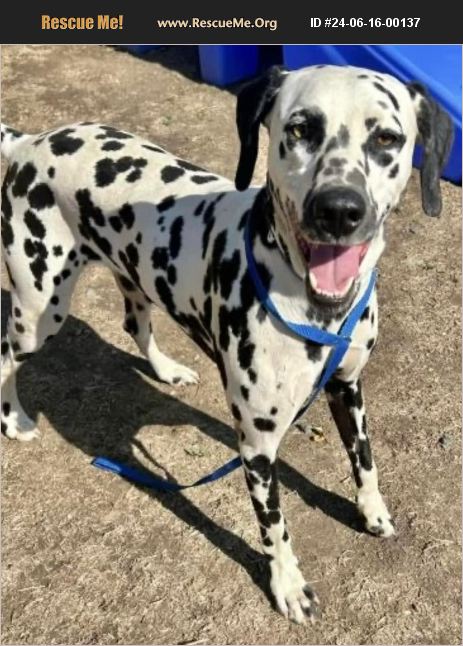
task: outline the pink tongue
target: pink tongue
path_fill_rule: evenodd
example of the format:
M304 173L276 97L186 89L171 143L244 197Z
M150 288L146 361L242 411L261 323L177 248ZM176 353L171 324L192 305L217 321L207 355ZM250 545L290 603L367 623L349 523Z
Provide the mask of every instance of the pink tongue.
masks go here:
M329 294L336 294L341 295L345 292L350 280L354 279L358 276L360 263L362 258L362 253L365 248L365 244L352 246L346 247L331 245L311 245L310 250L310 262L309 267L310 273L316 280L316 285L314 285L312 280L312 285L316 291L322 291Z

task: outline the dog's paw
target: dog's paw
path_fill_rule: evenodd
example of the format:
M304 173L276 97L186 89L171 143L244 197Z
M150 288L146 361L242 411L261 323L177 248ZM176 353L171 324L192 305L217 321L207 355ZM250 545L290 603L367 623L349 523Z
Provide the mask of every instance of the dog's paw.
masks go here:
M368 532L376 536L385 538L393 536L396 533L394 523L382 498L379 493L369 494L365 494L359 493L357 500L357 507L365 522L365 527Z
M13 412L6 418L2 418L2 431L6 437L19 441L26 442L40 437L40 433L36 425L25 413L21 412L19 413Z
M289 567L276 566L275 562L271 562L271 589L274 596L276 607L282 615L298 624L305 624L307 617L313 624L319 613L319 599L306 582L297 565L293 565Z
M164 356L161 361L159 359L153 367L159 379L166 383L174 385L190 385L199 383L199 376L197 372L173 360L168 357Z

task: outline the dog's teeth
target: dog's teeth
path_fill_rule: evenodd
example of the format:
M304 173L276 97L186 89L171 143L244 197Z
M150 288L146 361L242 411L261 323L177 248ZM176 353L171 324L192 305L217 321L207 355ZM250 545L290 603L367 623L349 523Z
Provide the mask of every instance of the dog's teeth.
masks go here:
M314 274L310 271L309 276L310 283L313 290L322 296L330 298L341 298L345 296L351 287L354 281L351 277L345 288L342 292L328 292L324 290L318 288L318 283L316 278Z

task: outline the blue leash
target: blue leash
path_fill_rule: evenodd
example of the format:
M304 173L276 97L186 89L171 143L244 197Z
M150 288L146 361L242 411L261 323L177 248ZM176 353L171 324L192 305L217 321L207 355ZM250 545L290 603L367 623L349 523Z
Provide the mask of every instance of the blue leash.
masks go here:
M367 306L376 283L376 270L372 271L367 288L340 328L338 335L308 325L286 321L279 313L263 283L258 272L252 250L250 227L250 217L248 217L245 230L245 249L248 268L259 300L266 310L298 336L322 345L332 346L332 350L318 383L305 404L296 416L295 421L309 408L336 370L349 347L352 332ZM181 490L206 484L217 480L227 475L242 465L241 457L238 456L208 475L203 477L191 484L184 485L159 478L129 466L104 457L94 458L91 464L96 467L116 474L128 480L152 489L165 492L177 492Z
M119 475L128 480L155 490L167 492L177 492L184 489L209 483L219 479L241 466L241 457L238 456L227 463L210 474L198 480L191 484L183 485L156 477L148 473L143 472L124 464L102 457L98 457L93 460L91 464L99 468Z

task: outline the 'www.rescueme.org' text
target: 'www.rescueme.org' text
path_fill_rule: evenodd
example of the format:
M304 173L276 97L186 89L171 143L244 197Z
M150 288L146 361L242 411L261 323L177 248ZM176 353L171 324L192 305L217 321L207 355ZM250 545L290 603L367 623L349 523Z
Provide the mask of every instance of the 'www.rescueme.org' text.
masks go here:
M217 19L192 18L190 19L156 19L157 28L172 29L186 29L190 28L203 29L267 29L274 32L277 28L277 20L260 18L250 19L241 18Z

